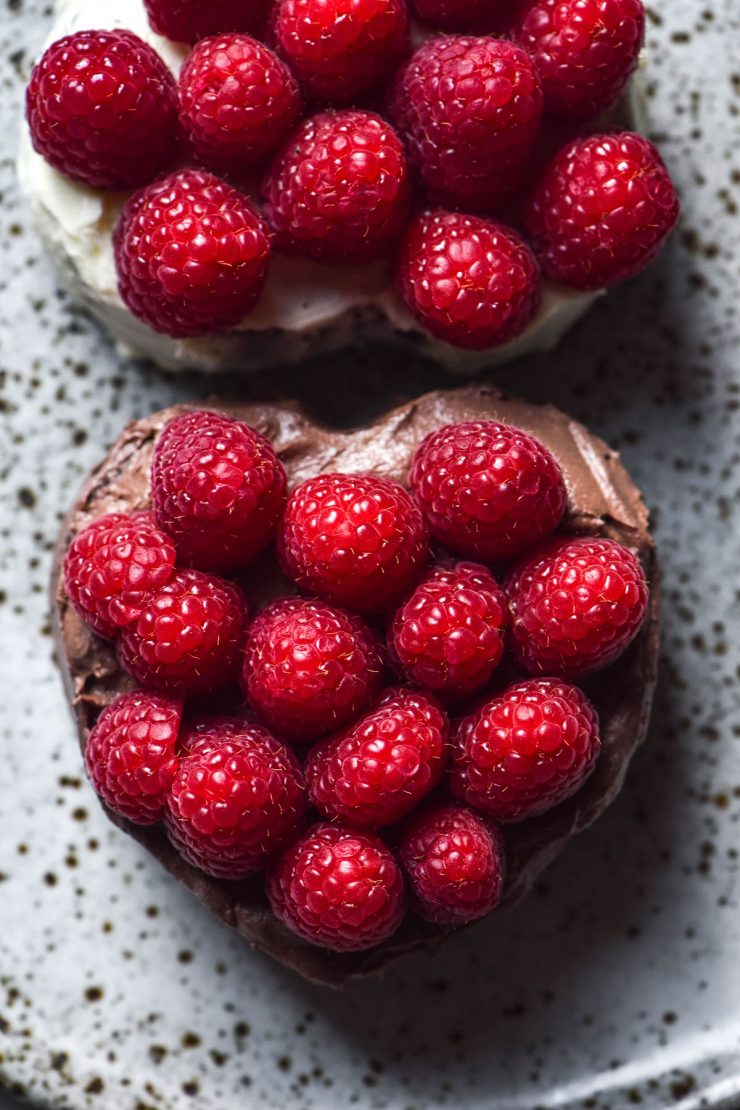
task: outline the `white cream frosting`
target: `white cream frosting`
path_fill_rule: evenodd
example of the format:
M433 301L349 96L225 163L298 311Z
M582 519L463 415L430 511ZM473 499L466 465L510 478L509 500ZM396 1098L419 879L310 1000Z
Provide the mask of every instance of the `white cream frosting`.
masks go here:
M18 160L19 177L39 233L47 249L74 290L126 353L149 358L166 369L237 370L248 371L342 347L361 337L393 337L438 360L454 371L468 373L530 352L553 349L564 333L585 313L599 293L579 293L545 280L540 310L524 333L506 346L483 352L464 352L431 337L408 313L392 286L390 263L383 262L366 266L334 266L275 254L258 304L235 332L181 341L153 331L134 316L123 303L118 292L111 236L126 194L95 190L69 181L33 150L28 130L24 124ZM129 28L153 46L176 76L187 49L158 35L150 28L142 0L109 0L104 6L97 0L57 0L57 18L48 42L78 30Z

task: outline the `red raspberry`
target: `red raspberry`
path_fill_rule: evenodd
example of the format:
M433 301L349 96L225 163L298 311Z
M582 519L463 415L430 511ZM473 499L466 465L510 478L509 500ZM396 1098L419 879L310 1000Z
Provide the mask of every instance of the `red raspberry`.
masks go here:
M177 132L175 82L166 65L151 47L128 30L83 31L61 38L50 46L34 68L26 93L26 113L34 147L48 162L67 177L95 188L123 189L138 186L154 178L173 160L177 145Z
M340 106L354 105L376 90L390 78L409 48L409 31L405 0L306 0L278 0L273 25L278 48L297 76L302 88L317 103Z
M428 556L428 538L422 515L406 491L396 482L378 476L358 474L322 474L301 483L289 498L278 540L278 552L284 571L301 589L362 613L381 612L399 600L414 580Z
M306 814L305 787L298 762L286 746L257 725L243 725L237 732L222 723L218 728L203 732L183 757L168 800L167 830L171 840L185 858L194 866L218 878L241 879L263 867L269 854L281 848L300 828Z
M563 475L555 458L543 444L522 430L493 421L482 420L445 426L427 436L415 453L410 474L411 487L432 532L443 544L464 555L477 556L491 561L510 559L527 550L557 527L565 511L567 496Z
M64 562L65 590L76 611L93 630L107 639L114 639L122 627L137 619L150 596L166 585L172 575L175 565L175 550L170 538L158 529L151 513L113 513L96 519L73 538L67 551Z
M113 236L120 294L130 310L150 327L174 337L199 336L235 327L252 309L263 287L270 251L267 228L251 202L238 191L211 174L194 170L181 170L137 192L127 201Z
M520 334L530 322L539 304L541 288L539 267L530 248L516 232L502 224L474 216L431 210L422 214L413 222L402 243L398 261L397 280L405 303L411 313L436 337L461 348L482 349L500 345Z
M395 83L390 104L391 117L407 141L410 158L430 198L436 203L486 213L497 210L518 184L536 140L542 109L542 92L539 77L530 58L522 49L508 42L487 38L442 35L423 44L401 71Z
M442 696L456 699L473 693L487 683L503 655L508 615L508 602L504 592L486 568L475 563L459 563L450 569L439 568L431 572L396 614L389 635L390 654L403 668L409 680Z
M274 913L290 930L310 943L337 951L356 951L373 947L389 937L399 927L405 912L404 884L398 864L389 850L377 836L335 824L320 823L313 826L275 862L268 873L267 893Z
M344 820L355 826L377 828L397 822L435 787L441 777L445 763L448 732L448 720L434 699L422 692L390 688L374 710L342 733L318 744L309 755L305 770L310 799L314 807L330 819Z
M324 112L304 122L273 165L263 185L267 219L277 235L277 245L284 250L331 262L367 262L389 252L401 235L407 220L410 202L410 191L404 147L391 126L379 116L363 111Z
M524 0L506 31L532 56L542 81L545 109L548 114L574 122L592 119L612 106L619 96L636 66L644 35L645 15L642 0Z
M173 40L192 44L205 37L228 32L248 32L262 34L271 0L144 0L150 22L155 31Z
M433 28L451 32L462 31L482 31L491 30L501 7L506 4L507 0L410 0L411 6L419 21Z
M203 694L228 685L236 676L240 664L246 629L247 611L243 595L232 583L193 570L177 570L166 586L148 600L137 620L122 630L118 643L119 658L124 669L143 685L187 695Z
M532 674L546 673L575 678L601 669L619 657L636 636L645 618L648 600L648 588L641 565L631 551L610 539L575 537L549 540L512 569L505 584L512 615L512 648L520 664Z
M201 410L182 414L167 424L156 443L151 470L152 502L158 523L174 540L179 560L198 569L226 571L245 566L261 553L273 537L285 501L286 479L285 470L269 442L259 433L244 423L215 412Z
M511 686L460 724L454 740L450 775L453 794L502 822L515 822L543 813L575 793L593 771L600 749L598 718L595 710L580 689L554 679L531 679Z
M486 915L499 903L503 892L505 861L502 838L493 825L462 805L436 804L411 817L403 833L399 848L399 857L410 884L416 911L426 920L442 926L461 925Z
M670 176L653 143L638 134L627 132L577 138L565 146L546 167L524 209L525 227L547 275L576 289L595 290L639 274L656 255L679 216L679 203Z
M182 703L138 690L119 696L103 710L90 733L84 754L87 771L96 792L111 810L137 824L147 825L157 823L163 816L169 791L178 768L176 748L182 713Z
M229 34L208 39L198 44L187 59L177 84L180 119L195 152L206 165L218 169L237 171L262 164L286 138L300 114L300 96L297 84L287 68L270 49L246 35Z
M319 601L291 598L274 602L258 616L250 628L243 673L243 687L249 704L276 732L295 743L309 743L340 727L365 708L380 691L384 669L380 646L374 633L357 617Z
M179 747L182 752L190 752L196 744L205 739L219 741L225 739L229 739L247 729L251 728L253 723L244 716L198 714L188 717L182 724L179 739Z

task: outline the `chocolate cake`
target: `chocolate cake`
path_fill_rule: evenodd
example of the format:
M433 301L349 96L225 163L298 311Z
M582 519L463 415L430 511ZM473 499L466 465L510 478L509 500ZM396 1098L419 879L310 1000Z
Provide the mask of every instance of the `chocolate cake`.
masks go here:
M648 514L641 495L614 452L579 423L554 408L505 398L490 387L482 386L429 394L390 412L371 425L350 432L336 431L314 424L296 404L223 404L215 399L211 405L253 426L269 437L286 468L292 485L319 471L365 471L405 481L412 453L427 433L445 424L484 418L504 421L530 432L550 448L562 466L568 489L567 531L615 539L633 551L641 561L651 587L650 613L636 640L616 663L583 684L600 712L603 750L594 774L579 793L547 814L504 830L509 869L503 905L516 904L571 837L589 826L608 806L620 790L631 757L646 735L657 670L659 597L655 549L648 528ZM169 419L191 406L179 406L131 423L89 478L63 524L53 571L53 615L58 656L83 750L89 733L103 707L133 684L118 664L113 648L88 630L67 599L60 578L61 561L70 539L93 519L105 513L146 508L149 502L149 467L155 440ZM247 941L313 981L335 986L384 967L406 952L435 949L448 932L409 915L399 931L380 946L365 952L339 954L312 947L286 930L271 913L259 881L231 882L215 880L186 863L158 827L138 827L107 810L112 821L134 837L223 921L235 928ZM250 571L246 586L253 604L285 591L265 559Z

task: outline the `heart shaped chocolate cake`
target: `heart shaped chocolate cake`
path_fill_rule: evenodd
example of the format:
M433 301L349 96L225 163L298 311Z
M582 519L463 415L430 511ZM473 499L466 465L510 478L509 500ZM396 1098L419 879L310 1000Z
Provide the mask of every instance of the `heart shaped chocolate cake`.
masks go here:
M572 836L588 827L618 794L633 752L645 737L656 676L659 603L655 551L641 494L608 445L557 409L505 398L487 386L428 394L353 432L319 427L294 403L180 406L132 423L90 476L62 526L52 580L57 651L89 776L110 817L247 941L314 981L335 985L378 969L406 952L434 948L457 927L520 899Z

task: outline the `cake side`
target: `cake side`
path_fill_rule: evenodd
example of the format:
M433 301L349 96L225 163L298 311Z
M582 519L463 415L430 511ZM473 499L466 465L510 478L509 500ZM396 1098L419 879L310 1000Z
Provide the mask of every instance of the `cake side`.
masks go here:
M601 712L603 752L593 776L576 796L545 815L505 831L509 870L504 903L512 905L522 897L571 836L590 825L619 793L630 759L646 733L657 670L659 601L655 552L643 499L613 451L587 429L552 407L505 399L488 387L430 394L391 412L373 424L353 432L336 432L313 424L297 405L212 405L259 429L270 439L287 470L291 486L317 471L365 471L405 481L412 453L427 433L443 424L483 418L503 420L532 433L554 452L564 472L568 489L567 529L578 533L611 537L638 554L652 587L649 617L635 642L615 665L583 684ZM154 443L165 422L188 406L181 406L132 423L90 477L61 529L53 573L54 626L58 656L83 748L101 709L132 683L119 667L113 649L88 631L67 600L60 579L61 560L71 537L92 519L107 512L143 508L148 506L149 466ZM214 912L251 942L310 979L333 985L377 969L409 951L436 946L447 933L411 916L391 939L368 953L339 955L308 946L286 931L272 915L257 880L239 883L216 881L187 865L158 829L136 827L108 812L113 821L135 837ZM246 584L254 603L286 589L258 563Z

